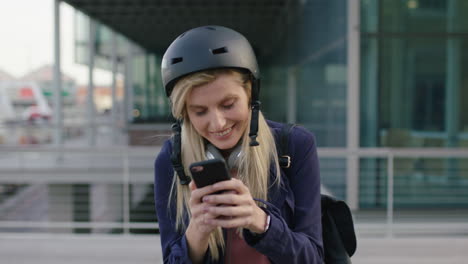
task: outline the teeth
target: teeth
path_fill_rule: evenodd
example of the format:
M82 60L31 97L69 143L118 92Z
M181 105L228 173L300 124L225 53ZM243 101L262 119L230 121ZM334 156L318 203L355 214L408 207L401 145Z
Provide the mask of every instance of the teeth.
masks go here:
M223 136L229 133L230 131L231 133L232 128L230 128L222 132L216 133L213 134L216 136Z

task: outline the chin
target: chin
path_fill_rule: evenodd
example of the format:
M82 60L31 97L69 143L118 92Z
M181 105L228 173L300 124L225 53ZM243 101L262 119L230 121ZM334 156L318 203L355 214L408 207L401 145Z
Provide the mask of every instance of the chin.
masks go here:
M236 142L230 143L232 142L227 143L229 142L214 142L216 143L211 142L215 147L221 150L227 150L232 148L236 146L238 142L237 140Z
M241 138L239 135L238 137L234 137L236 138L232 140L215 140L209 142L214 145L217 148L221 150L228 150L234 148L238 143Z

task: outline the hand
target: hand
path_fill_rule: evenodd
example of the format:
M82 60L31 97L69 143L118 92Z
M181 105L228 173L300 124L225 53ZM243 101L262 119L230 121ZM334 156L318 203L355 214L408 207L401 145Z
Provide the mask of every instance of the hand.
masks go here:
M205 188L210 188L209 194L201 195L203 204L208 205L202 209L209 215L202 221L209 226L220 226L224 228L237 228L239 227L247 229L255 233L263 233L267 215L261 208L259 208L253 199L248 188L240 180L233 178L232 180L219 182ZM214 194L216 191L231 190L220 194Z
M189 254L190 258L193 263L201 263L208 247L208 241L210 233L218 226L216 225L207 223L208 220L218 217L207 212L210 205L202 202L202 198L206 195L212 193L212 185L197 189L193 181L189 185L191 192L191 196L189 202L189 209L191 213L191 218L189 224L185 233L189 249Z
M217 217L217 215L213 215L207 212L210 205L202 202L202 198L207 195L212 193L211 186L207 186L202 188L197 188L193 181L189 185L191 192L191 196L189 202L189 208L191 212L191 217L188 229L194 229L198 234L201 238L208 237L211 232L218 226L207 222L209 219L213 219Z

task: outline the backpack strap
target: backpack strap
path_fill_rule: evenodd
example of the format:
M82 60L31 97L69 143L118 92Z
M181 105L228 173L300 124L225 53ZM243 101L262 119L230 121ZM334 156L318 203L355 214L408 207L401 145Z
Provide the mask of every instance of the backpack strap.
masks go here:
M356 252L356 237L354 229L354 225L351 212L346 203L321 193L322 232L323 242L324 243L325 263L330 264L350 264L351 262L350 257ZM285 124L281 129L277 143L277 149L279 164L282 169L288 169L291 165L291 156L288 154L289 150L288 142L291 129L296 125L294 124ZM288 174L288 170L283 170L287 176Z
M289 135L291 130L295 125L296 124L285 124L281 129L280 133L280 137L278 142L277 145L278 158L279 164L281 168L289 168L291 165L291 157L288 153L289 151L289 147L288 143L289 139Z

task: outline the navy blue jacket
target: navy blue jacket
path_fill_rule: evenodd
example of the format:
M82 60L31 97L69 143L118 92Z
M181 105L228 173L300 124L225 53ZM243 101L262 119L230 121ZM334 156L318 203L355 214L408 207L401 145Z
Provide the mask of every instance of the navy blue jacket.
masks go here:
M273 185L269 188L265 211L271 216L270 228L261 237L255 236L245 229L243 233L246 243L268 257L271 263L323 263L323 251L320 200L320 187L319 166L314 135L302 127L295 126L289 134L289 152L292 162L290 168L281 170L281 186ZM168 207L168 201L174 174L170 160L172 145L169 139L164 144L155 162L155 203L159 224L164 263L191 263L188 254L188 246L184 233L176 232L175 223L176 214L174 206ZM267 121L275 137L279 139L279 135L283 124ZM270 172L270 179L274 180L276 171L271 167ZM222 254L218 263L223 263L225 257ZM205 257L207 263L212 263L210 257Z

